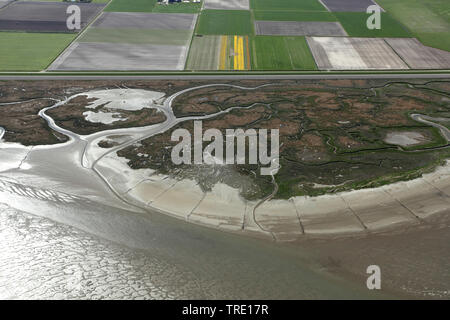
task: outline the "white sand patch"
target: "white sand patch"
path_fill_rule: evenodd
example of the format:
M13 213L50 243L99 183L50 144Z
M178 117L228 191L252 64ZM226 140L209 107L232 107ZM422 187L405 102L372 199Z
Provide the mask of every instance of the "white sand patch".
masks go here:
M189 217L189 221L195 221L201 223L206 223L207 221L214 224L214 225L236 230L242 229L244 216L246 205L246 201L240 197L239 190L222 183L217 183L212 189L212 191L207 193L202 201Z
M391 132L387 133L386 137L384 140L386 143L403 146L408 146L413 145L420 144L429 140L420 133L418 132L410 131L406 132L402 131L400 132Z
M425 183L417 179L412 181L401 182L386 186L383 187L384 190L397 200L415 215L421 218L426 218L434 214L442 212L450 212L450 197L442 197L440 190L431 185Z
M260 225L266 230L272 232L277 240L286 241L294 240L303 234L302 228L297 213L296 209L292 201L284 200L272 200L263 203L255 210L255 218Z
M415 220L414 216L403 206L388 194L379 188L375 189L363 189L341 194L343 198L351 208L359 217L364 224L371 230L375 230L385 228L404 223L414 222Z
M427 174L424 175L423 178L425 181L435 187L448 197L450 197L450 161L447 161L447 165L439 168L435 172Z
M110 141L119 144L125 143L131 139L131 136L127 135L110 135L104 138L104 140Z
M293 198L296 207L298 212L306 234L347 233L362 232L364 228L341 197L337 195L324 195L326 196L314 197L297 197Z
M141 169L135 170L131 169L128 165L128 160L122 157L118 157L116 153L111 153L103 158L97 163L96 168L107 180L114 188L117 192L121 194L125 194L134 187L142 181L147 179L154 174L154 170L148 169Z
M156 199L166 191L175 185L177 181L168 177L164 175L152 175L152 176L138 184L128 192L128 195L144 204L148 204L152 202Z
M141 110L144 108L152 108L161 103L161 99L166 95L164 93L140 89L111 89L109 90L91 91L81 95L87 95L87 99L98 99L85 107L88 108L94 109L102 105L109 109L113 109L133 111Z
M97 112L87 111L82 114L84 115L86 120L93 123L111 124L118 121L125 121L128 119L126 118L122 118L122 117L121 113L100 112Z

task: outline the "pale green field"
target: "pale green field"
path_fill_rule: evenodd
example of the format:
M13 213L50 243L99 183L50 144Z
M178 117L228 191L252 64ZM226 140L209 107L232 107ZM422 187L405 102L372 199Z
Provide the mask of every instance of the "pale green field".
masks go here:
M450 1L446 0L377 0L378 3L395 18L408 28L420 41L426 45L450 51Z
M201 37L194 37L192 42L188 59L186 69L191 70L218 70L221 39L221 36L203 36Z
M256 36L252 38L252 50L253 54L252 65L252 69L259 70L316 70L317 68L312 55L306 42L305 37L281 36Z
M7 32L0 32L0 71L39 71L45 69L74 39L76 35L59 33L55 34L49 33L29 33Z

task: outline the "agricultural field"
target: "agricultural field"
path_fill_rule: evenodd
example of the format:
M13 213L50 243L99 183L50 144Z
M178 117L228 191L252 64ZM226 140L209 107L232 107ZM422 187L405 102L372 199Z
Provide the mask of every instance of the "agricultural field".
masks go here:
M332 13L328 12L319 12L321 11L313 12L289 11L265 11L253 10L254 19L257 21L265 20L272 21L328 21L330 22L337 21L337 18Z
M283 37L279 36L275 37L271 36L255 36L252 40L252 50L253 54L252 65L252 69L257 70L313 70L317 69L313 58L304 37Z
M0 11L0 31L14 31L37 32L77 32L80 30L69 30L66 23L67 15L66 11L70 3L56 2L35 2L19 1L10 4ZM85 3L78 3L81 13L81 28L83 28L93 20L101 11L105 4Z
M228 10L249 10L249 0L229 0L225 1L221 0L204 0L205 5L204 6L205 9L209 9Z
M53 63L51 70L179 70L183 70L186 61L189 45L196 20L196 15L185 14L134 13L122 12L105 12L68 50Z
M82 9L82 32L68 48L62 47L57 59L52 55L46 60L52 63L48 70L110 70L159 70L163 71L178 70L316 70L365 70L450 69L448 56L450 49L450 5L445 0L319 0L204 0L200 3L185 3L161 4L154 0L95 0L91 3L77 3ZM51 32L67 32L65 8L70 4L54 0L48 1L31 0L14 2L0 10L0 31ZM376 2L382 7L380 30L369 30L366 25L368 16L365 9ZM6 4L6 0L0 0L0 5ZM424 46L413 39L418 39ZM52 49L59 48L56 44Z
M317 11L326 11L326 8L317 0L300 0L302 1L294 0L279 0L275 1L271 0L250 0L250 5L251 9L257 10L276 11Z
M196 34L209 35L252 35L253 29L251 22L251 16L249 11L233 10L204 10L200 16L196 32Z
M105 8L105 11L118 12L151 12L156 4L157 0L131 0L133 1L127 0L112 0L110 4Z
M401 24L393 18L387 13L381 13L381 29L375 29L371 30L366 27L366 23L368 15L366 13L354 12L336 12L335 15L349 36L356 37L411 37L411 33Z
M45 69L75 38L75 34L68 34L60 33L56 34L40 33L0 32L0 71L37 71Z
M256 35L264 35L309 36L346 36L347 34L340 24L337 22L320 22L284 21L255 21L255 31Z
M400 58L383 39L334 37L308 37L307 40L319 69L324 70L362 70L385 69L408 69L407 65Z
M191 70L219 70L219 60L221 49L221 38L224 36L195 36L192 41L189 55L187 63L186 69Z
M415 39L386 39L387 42L412 69L444 69L450 67L450 52L425 46Z
M240 36L236 35L232 36L223 35L221 36L198 36L194 37L189 56L186 69L191 70L249 70L251 65L250 59L249 40L248 36Z
M370 6L375 4L374 1L370 0L321 0L324 5L326 6L329 11L334 12L366 12L366 9Z
M425 45L445 50L450 51L450 2L446 0L380 0L376 2L380 5L396 19L410 30L414 37L416 37Z
M156 4L153 9L152 12L157 13L190 13L192 14L200 12L202 5L202 3L173 3L169 5L164 5Z
M104 11L117 12L144 12L167 13L197 13L201 10L202 3L175 3L168 5L160 4L155 0L113 0ZM97 0L100 1L106 1L104 0Z
M27 0L25 1L32 2L62 2L62 0ZM89 3L107 3L111 0L93 0ZM0 0L0 1L4 1L2 0Z

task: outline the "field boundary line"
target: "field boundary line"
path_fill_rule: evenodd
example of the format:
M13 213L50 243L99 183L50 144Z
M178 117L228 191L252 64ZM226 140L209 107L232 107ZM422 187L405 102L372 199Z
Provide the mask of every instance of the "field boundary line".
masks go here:
M104 9L108 7L113 0L109 0L96 16L92 20L91 22L87 24L85 28L80 32L78 34L53 60L47 65L48 66L41 71L45 72L49 70L47 69L61 56L66 53L66 52L70 47L75 42L90 28L92 24L96 22L100 16L104 13Z
M390 47L395 54L396 55L398 56L401 61L403 61L410 71L412 68L407 62L389 43L386 39L387 38L382 38L385 43L386 43L388 47Z
M307 38L309 37L305 36L304 39L304 40L306 43L308 49L313 59L314 63L316 67L316 70L321 71L316 61L316 59L313 53L308 40Z
M327 12L332 12L324 3L322 0L317 0L329 11Z
M199 20L200 14L201 13L196 13L195 16L195 20L193 28L191 29L192 31L191 35L190 40L188 38L187 44L186 42L187 48L186 58L183 66L183 70L187 70L187 66L190 54L191 54L191 48L193 41L194 38L196 34L197 25Z

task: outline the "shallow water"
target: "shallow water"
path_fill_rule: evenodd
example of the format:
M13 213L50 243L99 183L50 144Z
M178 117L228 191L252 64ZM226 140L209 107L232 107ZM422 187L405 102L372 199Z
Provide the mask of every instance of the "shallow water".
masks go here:
M365 283L347 282L332 276L313 263L309 255L266 241L233 235L188 224L165 216L140 214L102 205L77 197L64 196L65 201L58 200L61 195L19 185L4 180L0 189L0 202L22 207L37 214L32 215L0 203L0 298L47 298L51 299L74 298L177 299L220 299L307 298L377 298L381 296L365 289Z

